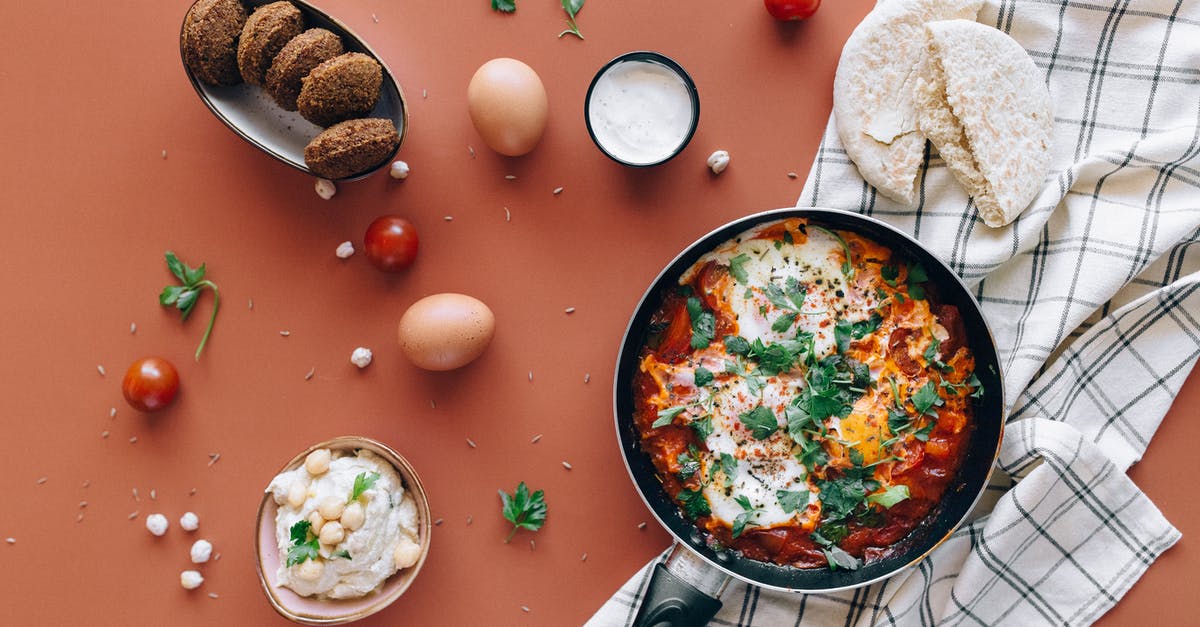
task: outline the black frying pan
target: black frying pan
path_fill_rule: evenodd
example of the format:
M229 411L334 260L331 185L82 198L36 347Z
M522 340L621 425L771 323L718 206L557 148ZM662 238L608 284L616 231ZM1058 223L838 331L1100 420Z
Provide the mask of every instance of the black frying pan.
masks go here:
M660 524L670 532L677 544L666 566L658 565L635 624L644 625L696 625L706 623L721 606L717 598L730 576L769 589L803 593L834 591L864 586L891 576L919 562L958 528L983 493L1000 447L1004 416L1003 388L995 343L977 302L959 278L916 240L884 223L862 215L835 210L791 208L764 212L733 221L700 238L669 263L645 292L630 321L618 357L614 389L615 424L625 464L638 491ZM752 560L729 551L714 551L691 521L685 518L660 484L650 458L640 449L640 438L633 422L634 408L632 385L652 314L659 308L666 286L676 284L681 274L703 255L730 238L758 224L790 217L805 217L815 224L859 233L924 266L940 302L957 306L967 332L967 342L974 354L977 375L986 390L975 413L975 427L958 479L947 488L942 504L923 525L899 543L889 557L863 565L859 570L801 569Z

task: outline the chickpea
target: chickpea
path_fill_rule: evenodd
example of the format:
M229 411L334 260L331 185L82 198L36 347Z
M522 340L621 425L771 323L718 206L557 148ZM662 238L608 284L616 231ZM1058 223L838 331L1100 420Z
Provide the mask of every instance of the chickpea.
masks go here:
M341 515L345 506L345 501L335 496L327 496L318 504L318 510L321 516L328 520L337 520Z
M362 505L358 502L354 502L345 508L341 515L340 521L343 527L350 531L354 531L358 529L363 525L365 518L365 513Z
M419 559L421 550L419 545L406 536L401 535L398 543L394 550L393 556L397 568L401 569L408 568L414 565Z
M328 521L323 525L319 534L319 539L321 543L333 546L341 542L344 538L345 534L342 525L336 521Z
M310 559L300 564L297 573L298 578L308 581L315 581L321 578L323 571L323 563L315 559Z
M307 498L308 485L301 481L295 481L289 486L287 494L287 504L292 507L297 509L301 507Z
M329 449L317 449L310 453L305 460L305 467L309 474L315 476L320 475L328 471L331 460L331 453Z
M325 524L325 520L317 510L313 510L308 516L307 519L310 523L310 527L311 533L315 536L319 536L321 528Z

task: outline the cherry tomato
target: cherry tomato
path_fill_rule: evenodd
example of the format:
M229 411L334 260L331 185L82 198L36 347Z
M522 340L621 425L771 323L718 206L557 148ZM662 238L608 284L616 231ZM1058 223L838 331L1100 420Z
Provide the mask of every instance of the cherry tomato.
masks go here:
M374 265L384 271L397 272L405 269L413 263L417 254L419 241L415 227L409 221L397 216L383 216L370 223L364 238L365 254Z
M147 357L135 361L128 369L122 383L122 392L129 404L139 411L150 412L161 410L173 401L179 390L179 377L176 369L169 361L158 357Z
M763 0L767 10L775 19L787 21L806 19L814 14L820 6L820 0Z

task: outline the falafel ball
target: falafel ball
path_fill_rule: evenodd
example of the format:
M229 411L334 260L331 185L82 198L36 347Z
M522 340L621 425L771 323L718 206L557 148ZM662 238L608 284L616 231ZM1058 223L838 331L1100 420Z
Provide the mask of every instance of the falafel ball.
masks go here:
M302 85L297 101L298 112L306 119L319 126L329 126L347 119L358 118L369 114L379 100L382 81L382 68L374 58L362 53L351 52L343 54L328 60L315 67L302 81Z
M234 85L243 81L237 65L237 42L247 18L246 10L238 0L197 0L187 11L181 33L181 45L184 63L197 79L209 85Z
M306 31L290 40L274 58L265 76L265 88L279 106L288 111L297 111L296 102L300 92L303 77L319 64L344 52L342 41L337 35L325 29L314 28Z
M288 2L283 0L258 7L248 18L242 30L237 49L237 64L242 77L246 82L260 87L264 85L265 75L274 58L286 44L290 40L300 34L303 29L303 17L299 10Z
M392 120L380 118L348 120L329 127L310 142L305 148L304 155L306 164L315 176L330 179L340 179L370 170L391 158L400 144L400 138Z

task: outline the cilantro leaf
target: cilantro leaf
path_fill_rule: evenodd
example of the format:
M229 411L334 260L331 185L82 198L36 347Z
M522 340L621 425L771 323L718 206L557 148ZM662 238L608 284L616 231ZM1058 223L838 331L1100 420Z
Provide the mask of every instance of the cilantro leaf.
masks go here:
M877 312L872 312L871 316L866 320L855 322L851 325L850 334L855 339L860 339L878 330L882 322L882 316Z
M866 495L877 487L877 482L845 476L830 480L821 480L817 482L817 486L820 491L818 496L823 505L823 517L830 520L840 519L847 516L864 501Z
M899 484L890 486L884 492L872 494L867 496L866 501L870 504L875 504L880 505L886 509L889 509L896 504L911 497L910 496L908 485Z
M679 454L676 460L681 469L676 473L681 480L689 478L696 474L700 469L700 463L696 456L699 453L693 445L689 450Z
M799 512L806 508L809 501L809 490L797 491L777 490L776 496L779 503L784 512Z
M916 300L925 300L925 292L924 287L920 284L928 281L928 277L924 268L918 262L909 267L908 275L906 280L909 296Z
M678 492L677 499L681 505L686 515L690 518L694 519L712 513L707 499L703 494L701 490L691 490L685 489Z
M688 297L686 306L691 323L692 333L690 345L694 349L702 349L708 347L715 334L715 318L712 312L703 309L700 299L696 297Z
M687 408L684 406L675 406L657 412L657 420L652 424L652 428L659 428L671 424L676 417L683 412Z
M739 419L745 427L751 431L754 438L760 440L766 439L775 433L779 427L777 418L773 412L765 406L759 405L750 411L739 415Z
M380 478L379 474L375 472L365 472L357 474L354 480L352 491L347 503L350 503L356 500L367 490L373 487Z
M795 306L797 313L801 310L805 301L807 293L800 285L798 280L792 276L788 276L785 282L785 293L788 298Z
M311 522L305 519L302 519L293 524L290 530L290 539L293 544L307 541L308 537L308 533L311 528Z
M840 567L849 570L857 570L861 565L861 561L837 546L832 546L822 550L832 571Z
M819 442L807 438L796 442L801 447L801 453L797 456L799 461L808 469L811 469L828 464L828 456L824 449L823 445Z
M559 39L567 34L572 34L582 40L584 39L578 28L575 18L577 13L583 8L584 0L561 0L561 4L567 15L566 21L568 28L558 34Z
M880 272L881 276L885 283L892 287L896 287L899 274L899 270L898 266L892 265L883 265Z
M491 0L491 6L493 10L506 13L513 13L516 9L515 0Z
M983 385L974 372L973 372L967 380L967 384L973 387L974 391L970 394L971 398L980 399L983 397L984 389Z
M775 320L775 321L772 325L772 330L778 333L782 333L790 329L795 322L798 316L796 313L785 313Z
M845 353L849 346L853 333L853 324L848 320L843 318L838 320L835 326L834 333L836 348L838 353Z
M742 253L729 260L729 272L737 282L743 285L748 285L749 281L748 275L744 267L746 263L750 261L750 257L746 253Z
M547 516L547 506L544 500L544 490L538 490L531 495L526 485L522 480L511 496L502 490L498 491L502 504L502 513L505 519L513 524L513 528L505 540L508 544L518 529L523 528L535 531L539 530L544 524Z
M720 469L724 476L724 486L729 487L733 484L737 469L737 460L732 454L722 452L716 460L715 467Z
M712 372L701 366L696 368L694 372L694 383L696 387L700 387L710 384L714 379L714 375Z
M792 304L787 298L783 289L774 283L768 283L765 290L765 293L770 303L781 310L789 311L793 310Z
M732 526L732 537L737 538L744 532L745 528L750 522L750 521L758 512L752 505L749 500L745 495L738 495L734 500L742 507L743 511L737 515Z
M704 441L713 433L712 416L705 416L705 417L691 422L690 427L696 432L697 436L701 441Z

